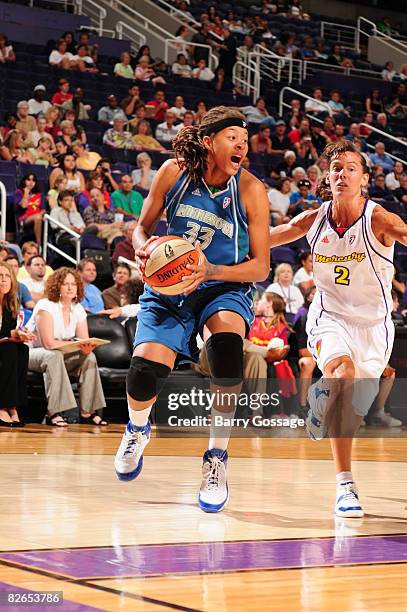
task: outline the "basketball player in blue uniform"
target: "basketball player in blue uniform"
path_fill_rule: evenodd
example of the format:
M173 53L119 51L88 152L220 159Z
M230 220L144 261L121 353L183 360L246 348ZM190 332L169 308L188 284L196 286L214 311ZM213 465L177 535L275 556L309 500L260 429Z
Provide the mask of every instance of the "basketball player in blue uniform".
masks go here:
M115 459L116 474L120 480L132 480L138 476L142 467L142 453L150 438L149 414L163 383L173 367L177 353L190 357L190 338L198 330L205 342L211 374L214 381L222 379L224 385L239 386L243 375L243 341L253 320L251 282L267 279L269 271L269 206L263 183L241 167L248 150L247 123L238 109L214 107L205 114L199 127L184 127L172 142L178 159L165 162L157 172L133 236L133 242L140 269L144 271L147 245L157 237L151 235L165 208L169 234L184 237L195 245L200 255L200 262L191 271L192 284L184 294L170 297L159 294L147 286L141 298L133 356L127 378L127 394L130 419ZM211 436L208 450L204 453L202 482L199 495L199 505L205 512L219 512L229 499L226 472L229 429L218 429Z
M287 224L270 229L271 247L288 243L306 235L310 245L313 258L313 276L317 291L309 311L307 329L309 349L323 374L323 378L310 388L309 399L311 407L307 419L308 434L314 439L321 439L329 432L336 469L337 491L335 514L347 518L364 516L351 470L351 460L353 436L379 390L379 379L388 362L394 339L394 327L391 320L392 302L391 294L394 244L396 240L407 245L407 225L396 215L388 212L378 204L368 200L364 194L369 178L365 160L350 142L341 142L327 147L324 152L329 164L326 177L322 179L319 195L325 200L318 210L306 211Z

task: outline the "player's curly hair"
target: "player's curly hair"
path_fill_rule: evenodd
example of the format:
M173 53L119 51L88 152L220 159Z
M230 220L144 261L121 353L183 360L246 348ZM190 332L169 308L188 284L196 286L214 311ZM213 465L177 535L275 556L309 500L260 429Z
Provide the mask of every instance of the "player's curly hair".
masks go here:
M75 279L77 286L77 295L75 300L78 304L83 300L84 294L84 287L83 282L77 270L67 267L62 267L57 270L47 279L45 293L46 297L53 302L59 302L61 293L61 287L68 274L71 274Z
M223 119L236 117L240 119L245 120L244 116L238 108L222 106L218 106L212 108L204 114L199 126L189 126L182 128L172 142L174 152L175 152L178 164L181 169L186 169L192 180L196 182L202 178L207 170L208 162L208 150L205 146L203 140L203 131L212 124Z
M324 150L321 157L327 158L329 168L332 160L341 155L348 152L354 153L358 156L364 172L369 174L369 170L365 159L358 149L354 146L352 142L344 140L342 140L336 143L332 143L327 145ZM333 196L330 188L328 179L326 173L320 179L316 188L316 195L324 201L331 200ZM363 195L367 195L364 192Z

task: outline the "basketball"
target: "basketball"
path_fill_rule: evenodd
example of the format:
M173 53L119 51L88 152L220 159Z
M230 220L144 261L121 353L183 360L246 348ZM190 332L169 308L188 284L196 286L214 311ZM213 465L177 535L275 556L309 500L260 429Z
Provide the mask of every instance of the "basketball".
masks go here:
M153 289L159 293L165 295L178 295L182 293L190 286L192 281L188 280L182 281L182 278L191 274L191 270L186 268L187 264L196 265L199 260L199 254L193 245L188 241L178 236L164 236L151 243L147 248L148 258L145 265L144 278L145 282Z

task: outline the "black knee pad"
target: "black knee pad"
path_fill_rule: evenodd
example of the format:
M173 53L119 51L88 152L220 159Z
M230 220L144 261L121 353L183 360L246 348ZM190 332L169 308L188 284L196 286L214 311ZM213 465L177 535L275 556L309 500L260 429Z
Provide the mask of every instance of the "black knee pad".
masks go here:
M206 342L206 348L209 367L213 381L223 386L233 386L240 383L243 378L243 340L239 334L228 332L220 332L212 335Z
M126 382L128 395L133 399L139 401L147 401L155 397L160 391L172 369L167 366L141 357L136 356L131 359L130 368L127 374Z

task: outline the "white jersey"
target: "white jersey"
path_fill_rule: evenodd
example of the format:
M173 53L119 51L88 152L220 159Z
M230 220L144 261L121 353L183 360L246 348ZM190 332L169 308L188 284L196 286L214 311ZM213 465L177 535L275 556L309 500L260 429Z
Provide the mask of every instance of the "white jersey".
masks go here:
M317 316L325 311L329 315L342 319L357 326L373 326L381 323L388 327L391 323L392 302L391 293L393 273L393 257L394 247L386 247L379 242L373 233L371 226L371 219L373 210L377 204L367 199L362 215L341 235L331 222L331 202L325 202L321 205L316 218L307 235L313 259L313 276L317 291L309 312Z

